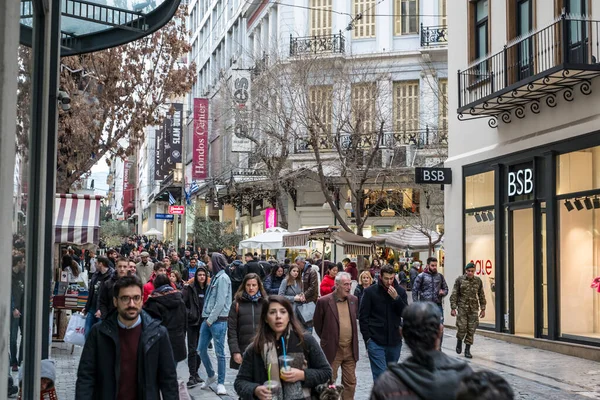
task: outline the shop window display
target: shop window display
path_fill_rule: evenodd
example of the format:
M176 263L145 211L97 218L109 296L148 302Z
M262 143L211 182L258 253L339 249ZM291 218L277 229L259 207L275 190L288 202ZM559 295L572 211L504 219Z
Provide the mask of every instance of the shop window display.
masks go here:
M494 170L479 174L465 177L465 263L472 262L476 265L476 275L482 279L487 303L485 318L480 320L480 324L495 326L495 291L496 287L495 276L495 217L493 208L494 204Z

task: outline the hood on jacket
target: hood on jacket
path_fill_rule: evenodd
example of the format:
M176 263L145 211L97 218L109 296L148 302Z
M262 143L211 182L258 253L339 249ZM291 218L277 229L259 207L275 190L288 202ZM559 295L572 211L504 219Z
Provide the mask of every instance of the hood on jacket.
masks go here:
M227 267L227 261L225 257L221 254L216 252L211 254L212 270L214 276Z
M470 375L472 371L468 364L462 361L449 357L440 351L432 350L430 353L434 363L434 369L430 370L414 361L412 357L403 363L389 366L390 371L396 375L410 390L414 392L421 398L431 400L441 400L448 399L450 393L454 394L457 390L458 384L464 377Z
M154 301L158 303L166 308L170 310L176 310L180 305L183 300L181 293L172 289L169 285L165 285L161 287L167 289L167 291L154 291L147 301L147 305L151 310L150 304Z

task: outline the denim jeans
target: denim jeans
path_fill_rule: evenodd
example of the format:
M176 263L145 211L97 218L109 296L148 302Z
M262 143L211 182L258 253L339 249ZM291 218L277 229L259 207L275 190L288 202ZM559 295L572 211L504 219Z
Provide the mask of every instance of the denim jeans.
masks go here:
M10 323L10 365L20 365L23 358L23 344L22 340L18 350L17 349L17 343L19 335L19 329L21 332L21 341L23 330L22 331L23 324L22 326L23 315L19 318L15 318L11 316Z
M200 352L201 363L205 366L208 378L214 377L215 373L211 361L208 355L208 345L211 340L214 339L215 351L218 363L218 384L224 384L225 380L226 368L225 343L227 328L227 321L216 321L209 327L205 320L200 327L200 336L197 350Z
M382 346L376 343L372 340L369 340L367 344L367 349L374 383L377 379L386 369L388 363L397 363L400 357L402 342L395 346Z
M91 330L94 324L95 324L100 320L94 316L97 311L96 309L90 309L86 315L85 328L85 335L86 341L91 331Z

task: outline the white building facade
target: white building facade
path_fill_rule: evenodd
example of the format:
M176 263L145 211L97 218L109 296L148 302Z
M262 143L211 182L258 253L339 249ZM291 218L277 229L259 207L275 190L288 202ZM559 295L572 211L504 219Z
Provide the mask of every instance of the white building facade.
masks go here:
M449 46L449 110L449 157L445 165L453 169L453 184L445 189L446 226L458 233L445 237L447 282L453 282L467 262L475 262L477 274L483 279L488 307L479 327L521 337L600 345L600 294L589 286L600 273L600 139L598 132L600 91L596 77L600 76L598 35L600 16L598 4L585 0L523 0L517 1L473 0L454 2L448 10L452 40ZM453 323L448 312L447 321Z
M385 128L387 132L409 131L415 139L415 143L405 145L408 170L419 162L434 165L444 161L433 152L427 153L422 145L446 135L448 120L445 99L447 88L447 53L446 0L399 0L382 2L373 0L309 0L281 3L266 1L245 2L241 0L199 1L189 3L192 51L189 59L198 65L198 80L187 100L187 107L191 111L194 96L215 99L215 95L232 74L247 71L251 75L276 64L293 63L296 57L311 53L318 57L337 57L349 64L355 60L372 62L373 69L386 70L386 82L377 82L381 95L389 99L388 107L395 110ZM212 179L239 177L242 181L255 165L251 154L232 151L233 133L219 124L219 106L211 103L209 130L211 175ZM290 231L309 226L334 224L335 220L332 212L323 206L324 196L315 183L298 191L297 196L288 199L287 212ZM247 210L237 213L238 231L248 237L261 233L264 228L264 211L268 206L266 201ZM289 143L292 148L289 169L293 171L314 165L314 159L295 143ZM382 217L378 214L366 228L365 236L397 229L398 219Z

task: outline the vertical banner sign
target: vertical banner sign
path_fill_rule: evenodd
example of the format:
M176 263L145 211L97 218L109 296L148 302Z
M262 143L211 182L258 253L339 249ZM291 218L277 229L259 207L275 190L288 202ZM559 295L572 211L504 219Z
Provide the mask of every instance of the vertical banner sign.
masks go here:
M252 142L247 137L250 132L249 112L250 102L250 94L251 86L250 71L246 70L232 70L233 93L232 93L234 112L234 129L232 137L232 152L252 152Z
M155 180L163 181L165 175L163 171L164 170L165 158L164 133L161 125L155 129L155 161L154 176Z
M208 159L208 114L209 108L208 99L204 98L194 98L194 124L193 147L193 151L192 180L203 180L207 178L208 172L208 167L207 163Z
M175 103L171 106L174 110L173 115L167 115L171 122L170 155L169 153L170 164L174 167L176 163L182 163L182 127L183 103Z
M134 186L130 181L130 172L133 162L128 160L124 161L123 182L123 209L126 210L129 208L130 203L132 203Z
M277 226L277 212L275 208L267 208L265 211L265 230L271 228L273 228Z

